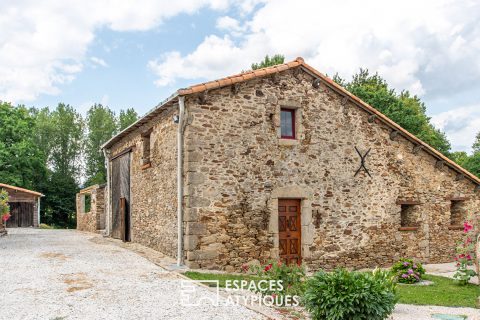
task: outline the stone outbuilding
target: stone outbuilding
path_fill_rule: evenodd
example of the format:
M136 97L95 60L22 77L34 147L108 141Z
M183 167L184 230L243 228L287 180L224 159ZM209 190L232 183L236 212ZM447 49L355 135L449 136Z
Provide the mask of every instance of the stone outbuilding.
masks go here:
M93 232L101 231L105 229L105 219L106 215L105 206L105 184L97 185L96 184L83 189L76 195L76 202L77 230Z
M11 217L7 220L6 225L7 228L25 227L38 227L40 222L40 198L44 196L42 193L18 187L6 184L0 183L0 189L3 189L8 192L9 198L10 213Z
M311 269L342 267L360 268L387 265L404 256L432 263L452 261L455 243L461 236L463 222L469 214L480 210L479 179L307 64L300 57L292 62L244 73L182 89L103 145L107 161L106 213L106 232L113 237L146 245L171 256L193 268L239 270L244 263L281 259L288 262L303 262Z

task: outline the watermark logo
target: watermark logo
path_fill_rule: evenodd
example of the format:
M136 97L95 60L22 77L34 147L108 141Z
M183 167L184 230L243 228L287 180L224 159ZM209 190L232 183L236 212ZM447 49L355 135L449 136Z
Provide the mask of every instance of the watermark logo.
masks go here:
M219 306L220 298L220 288L218 280L181 280L181 293L180 291L181 304L184 306L200 306L206 304L215 306ZM201 285L205 285L212 288L214 290L209 291L209 294L205 294L201 292Z
M286 294L281 280L262 280L258 281L250 280L226 280L224 288L220 289L219 280L182 280L181 285L181 302L183 306L199 306L207 303L214 306L224 305L228 306L235 305L265 306L269 307L278 306L295 307L299 305L299 296ZM211 288L208 292L200 285L205 285ZM220 298L220 290L222 290L223 299Z

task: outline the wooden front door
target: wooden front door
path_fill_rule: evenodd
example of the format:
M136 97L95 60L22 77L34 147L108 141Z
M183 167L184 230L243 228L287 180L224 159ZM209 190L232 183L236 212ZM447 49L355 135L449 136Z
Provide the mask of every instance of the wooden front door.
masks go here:
M297 199L278 199L278 211L279 243L280 259L287 264L294 263L301 263L301 213L300 208L301 201Z
M29 227L33 226L33 221L34 207L34 203L28 202L9 202L11 216L5 225L9 228L16 227Z
M112 160L112 229L112 237L126 241L131 241L130 226L130 152L128 152Z

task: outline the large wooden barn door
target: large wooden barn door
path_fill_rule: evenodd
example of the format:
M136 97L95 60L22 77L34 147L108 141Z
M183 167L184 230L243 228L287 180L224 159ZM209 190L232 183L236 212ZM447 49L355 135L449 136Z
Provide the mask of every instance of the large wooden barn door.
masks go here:
M287 264L294 263L301 263L301 225L300 216L301 218L300 205L301 201L296 199L278 199L278 214L279 222L278 220L279 234L279 243L280 259Z
M33 226L34 203L29 202L9 202L10 208L10 212L11 216L7 222L7 228L18 227L29 227Z
M130 152L128 152L112 160L112 211L113 215L112 220L112 237L126 241L131 241L130 228Z

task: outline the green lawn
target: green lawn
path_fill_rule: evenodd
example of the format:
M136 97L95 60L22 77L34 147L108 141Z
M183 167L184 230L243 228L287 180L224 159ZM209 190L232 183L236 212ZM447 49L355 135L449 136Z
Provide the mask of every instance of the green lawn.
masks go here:
M454 280L444 277L429 275L425 275L423 279L435 282L430 286L410 285L398 285L397 290L399 298L399 303L421 305L433 305L459 307L477 307L477 299L480 295L480 287L472 284L464 286L459 286ZM226 280L240 280L244 279L248 280L257 279L256 277L243 275L220 274L191 272L186 272L185 275L190 278L196 280L219 280L219 285L224 288Z
M429 286L407 285L398 285L397 290L399 297L399 303L421 305L435 305L442 306L465 307L476 307L477 298L480 296L480 287L476 285L470 284L463 286L458 285L454 280L444 277L429 275L424 275L424 280L429 280L435 283Z

